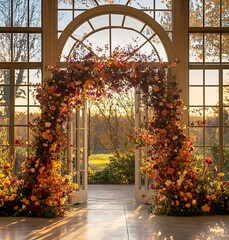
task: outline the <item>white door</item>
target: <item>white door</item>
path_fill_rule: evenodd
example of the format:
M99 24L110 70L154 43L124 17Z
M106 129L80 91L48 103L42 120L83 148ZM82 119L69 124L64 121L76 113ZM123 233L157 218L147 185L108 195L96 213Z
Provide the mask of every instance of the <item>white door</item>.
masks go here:
M74 192L75 197L71 199L71 204L82 202L87 200L87 188L88 182L87 183L88 172L87 174L88 168L88 151L87 153L88 147L88 130L87 103L85 102L84 106L81 110L74 109L72 117L68 127L69 140L68 147L68 159L70 160L68 163L68 173L76 173L73 177L73 182L78 184L79 188Z
M150 187L152 180L149 180L146 175L140 172L140 168L142 165L141 161L142 159L146 159L146 155L147 149L146 147L142 148L135 149L135 198L137 201L144 202L150 202L152 198L152 196L154 192ZM141 127L148 123L151 115L150 108L144 105L142 99L144 95L139 88L135 88L135 127L138 133L140 133Z

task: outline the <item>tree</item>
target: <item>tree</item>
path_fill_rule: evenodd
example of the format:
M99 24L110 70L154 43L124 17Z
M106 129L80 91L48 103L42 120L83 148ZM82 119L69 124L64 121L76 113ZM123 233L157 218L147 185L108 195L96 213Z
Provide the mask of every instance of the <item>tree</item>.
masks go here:
M91 103L91 118L90 145L97 145L97 147L102 145L117 156L119 156L124 153L128 153L133 152L133 148L129 142L128 137L134 130L134 96L133 92L118 94L113 94L111 98L106 99L102 99L98 102Z

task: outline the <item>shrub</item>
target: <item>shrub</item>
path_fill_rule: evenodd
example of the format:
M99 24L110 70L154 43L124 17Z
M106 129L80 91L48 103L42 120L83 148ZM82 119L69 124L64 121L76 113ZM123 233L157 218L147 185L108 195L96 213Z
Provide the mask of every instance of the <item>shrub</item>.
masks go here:
M118 157L116 156L110 157L110 162L102 171L98 172L94 172L89 168L88 174L89 176L89 180L88 178L89 183L93 183L102 184L100 183L109 184L130 184L134 183L135 174L134 171L134 165L135 161L134 159L134 155L127 155Z

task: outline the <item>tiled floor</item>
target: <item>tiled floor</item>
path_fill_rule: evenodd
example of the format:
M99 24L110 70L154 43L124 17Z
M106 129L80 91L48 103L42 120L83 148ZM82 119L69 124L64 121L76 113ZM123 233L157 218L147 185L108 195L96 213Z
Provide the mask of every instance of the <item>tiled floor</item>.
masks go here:
M134 199L133 186L119 185L89 185L89 197L88 202L78 205L74 208L63 218L50 219L14 217L0 217L0 240L20 240L24 239L35 240L93 240L160 240L164 239L185 240L219 240L217 239L229 240L229 216L188 217L151 216L147 213L148 206L136 203Z

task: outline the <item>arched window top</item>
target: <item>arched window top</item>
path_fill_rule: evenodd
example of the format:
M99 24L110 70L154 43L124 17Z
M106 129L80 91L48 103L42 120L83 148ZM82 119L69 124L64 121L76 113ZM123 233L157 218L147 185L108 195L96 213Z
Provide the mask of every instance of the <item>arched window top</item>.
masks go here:
M139 53L143 53L150 54L153 50L154 54L152 61L160 62L161 61L169 61L171 55L168 53L171 48L171 42L168 36L161 26L147 15L130 7L116 6L100 6L102 7L95 8L81 15L70 23L61 35L59 39L59 47L61 58L60 62L64 62L72 56L74 49L78 48L83 46L85 52L93 51L96 52L96 48L100 48L104 50L100 53L110 56L113 50L118 46L124 46L133 45L138 46L137 48ZM103 48L106 44L107 48Z
M143 0L106 0L58 0L58 31L59 35L72 20L84 12L90 9L107 5L122 5L131 7L145 13L152 18L162 26L171 39L172 35L172 0Z

